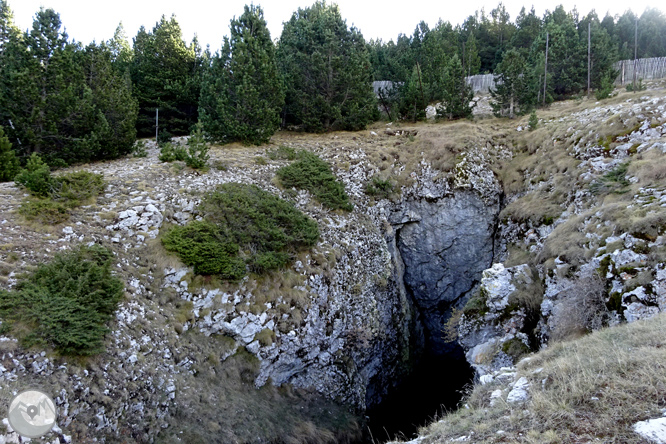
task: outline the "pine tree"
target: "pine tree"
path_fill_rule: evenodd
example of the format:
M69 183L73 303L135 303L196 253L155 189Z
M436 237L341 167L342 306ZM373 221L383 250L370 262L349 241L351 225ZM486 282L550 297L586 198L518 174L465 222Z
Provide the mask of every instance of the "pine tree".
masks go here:
M478 48L477 41L474 35L474 33L470 33L465 46L465 58L464 62L466 75L470 76L478 74L481 65L481 61L478 52Z
M523 57L527 57L534 41L538 37L541 32L543 24L541 19L536 14L534 7L527 13L524 6L516 18L516 30L513 35L509 46L519 51Z
M551 13L546 16L546 30L549 35L548 70L549 77L548 82L552 87L552 91L556 99L564 98L582 90L586 84L587 68L587 56L586 39L584 46L580 40L573 15L564 11L564 8L560 5ZM543 32L536 47L540 53L545 50L546 34Z
M473 89L466 83L465 76L461 61L456 53L450 60L445 71L443 99L437 110L438 116L450 119L471 118L476 102L472 103L473 99Z
M155 119L156 109L159 109L160 128L177 135L189 134L191 128L198 120L197 114L199 90L199 68L194 45L188 45L183 41L181 28L174 15L168 20L163 16L150 33L141 26L134 40L134 54L130 69L133 86L133 92L139 103L139 115L137 121L137 133L142 136L149 136L155 134Z
M514 118L516 114L523 113L529 109L533 104L526 92L529 88L528 81L529 74L527 70L526 63L524 59L516 49L512 49L506 52L496 71L495 80L496 88L489 90L492 98L491 104L494 113L497 117L506 115L510 118Z
M58 165L112 158L130 151L134 140L135 105L130 93L130 85L112 68L110 51L92 46L85 50L79 44L68 42L59 16L55 11L42 9L35 16L32 30L22 38L12 38L1 55L3 63L0 72L0 94L1 124L5 127L18 155L24 158L37 152L50 164Z
M284 26L277 50L278 65L285 83L286 100L284 118L286 124L302 126L306 131L324 131L333 129L356 130L363 128L377 116L378 112L371 82L372 76L367 47L362 35L355 27L348 28L335 5L330 6L323 2L318 2L305 9L298 9Z
M199 112L204 129L215 141L226 143L234 141L258 145L267 142L279 126L281 109L284 104L284 95L277 68L274 46L260 7L253 6L245 6L244 13L237 19L231 21L229 38L225 37L222 52L214 57L210 68L203 81L199 106Z
M425 31L421 37L423 41L421 52L421 57L417 58L422 74L421 81L427 94L425 98L428 102L432 102L441 100L443 74L447 61L458 51L458 34L453 28L449 22L443 22L441 19L432 30L422 27Z
M91 159L110 159L130 153L136 138L136 121L138 113L138 104L131 92L131 84L127 72L123 73L117 71L117 64L114 68L114 61L118 61L113 51L104 44L98 46L90 43L82 53L81 61L86 84L92 94L96 115L96 125L92 130L100 142L98 151L91 153Z
M6 0L0 0L0 54L3 52L6 46L12 39L16 39L20 34L20 32L13 22L13 13Z
M602 79L605 75L617 76L617 72L614 73L613 65L617 60L617 47L613 42L611 37L606 30L601 24L594 10L578 23L579 40L581 46L587 49L588 37L588 23L591 31L591 88L596 89L601 87ZM587 62L585 52L585 64Z
M12 105L12 97L14 93L11 78L11 73L15 71L22 62L24 49L22 42L23 37L13 22L13 13L8 4L5 0L0 0L0 125L5 125L5 132L10 134L11 140L16 140L13 134L12 124L10 124L11 115L9 111Z
M412 120L414 122L425 119L426 115L426 108L428 104L429 91L423 80L423 76L419 64L416 64L413 69L411 77L401 90L401 95L400 113L404 118Z
M6 136L1 125L0 128L0 182L12 181L20 169L20 165L15 153L9 140Z
M112 61L115 69L122 73L128 72L132 61L133 55L132 49L128 41L122 22L120 22L114 33L113 38L107 41L106 45L112 53Z

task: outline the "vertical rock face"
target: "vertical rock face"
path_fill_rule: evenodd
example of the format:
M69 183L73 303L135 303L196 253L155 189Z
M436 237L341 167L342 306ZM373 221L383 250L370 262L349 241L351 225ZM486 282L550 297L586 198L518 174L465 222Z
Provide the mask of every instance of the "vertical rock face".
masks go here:
M452 307L461 305L465 297L480 279L482 271L492 264L494 252L494 237L499 209L499 202L489 202L474 191L456 190L451 195L435 200L407 200L394 214L392 220L398 231L397 242L405 267L404 282L413 299L426 333L427 346L430 351L438 354L447 352L450 346L442 336Z

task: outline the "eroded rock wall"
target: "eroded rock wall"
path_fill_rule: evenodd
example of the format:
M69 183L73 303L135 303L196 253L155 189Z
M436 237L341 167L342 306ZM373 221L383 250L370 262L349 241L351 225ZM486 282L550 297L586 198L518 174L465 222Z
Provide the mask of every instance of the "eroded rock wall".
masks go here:
M426 332L429 349L436 353L444 353L449 345L443 333L452 308L465 303L466 297L479 281L483 270L491 266L494 255L494 238L499 210L499 202L487 203L477 192L465 190L455 190L451 195L435 200L422 199L405 201L397 208L392 220L396 225L398 233L398 247L405 265L404 281L418 311Z

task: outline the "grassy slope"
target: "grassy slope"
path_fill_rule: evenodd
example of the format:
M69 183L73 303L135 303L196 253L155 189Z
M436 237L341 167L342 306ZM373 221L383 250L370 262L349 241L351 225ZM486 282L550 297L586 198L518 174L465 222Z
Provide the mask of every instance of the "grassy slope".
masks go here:
M666 326L666 315L662 314L650 320L604 329L574 341L557 343L518 364L518 377L525 376L531 383L530 391L531 397L527 404L511 405L502 400L490 407L490 393L503 386L496 383L475 387L467 399L466 407L421 430L428 437L420 444L449 442L462 436L471 436L474 443L516 442L525 443L549 443L598 441L608 443L638 443L645 442L630 429L635 422L662 416L662 410L666 403L666 336L662 334Z
M605 146L607 161L614 157L612 150L623 142L614 138L630 133L646 119L653 125L663 124L663 113L647 102L664 96L663 84L660 89L634 94L622 92L616 97L602 102L584 100L560 102L539 113L540 127L534 132L517 132L515 127L527 125L527 117L514 121L495 119L480 122L480 126L493 129L492 140L503 142L511 151L511 157L498 157L494 169L502 182L509 203L502 214L503 220L529 227L552 223L563 214L566 219L546 241L543 249L538 255L527 252L525 245L508 245L507 266L529 262L549 270L555 257L564 258L575 267L599 250L605 237L626 232L643 234L652 237L663 232L666 219L666 210L651 198L644 198L645 189L666 189L666 154L659 149L635 153L622 160L632 181L615 180L612 173L596 173L585 179L579 166L586 150ZM531 397L527 404L511 405L502 400L490 406L490 395L495 390L508 387L497 382L470 388L465 407L422 429L419 444L454 442L463 436L476 443L515 442L535 443L590 442L645 443L631 428L635 422L661 416L666 403L666 355L664 351L666 315L662 314L651 320L602 330L576 340L556 343L519 364L517 379L524 375L531 383ZM650 252L650 264L664 261L664 253L658 248ZM594 107L620 107L621 111L594 115ZM593 192L574 204L573 197L577 191ZM585 119L586 110L591 110L592 118Z

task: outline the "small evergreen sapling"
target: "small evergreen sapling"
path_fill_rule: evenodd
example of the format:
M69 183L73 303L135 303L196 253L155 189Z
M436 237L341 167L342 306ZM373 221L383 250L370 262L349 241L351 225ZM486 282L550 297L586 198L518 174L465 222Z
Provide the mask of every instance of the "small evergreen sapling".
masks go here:
M531 112L528 124L529 131L534 131L538 126L538 118L535 110Z
M4 131L0 125L0 182L12 181L20 169L20 165L17 157L8 138L5 136Z
M160 161L165 162L181 161L185 161L188 157L187 152L184 148L177 144L168 142L161 145L160 153L158 157Z
M55 181L50 174L49 166L43 161L39 155L34 152L28 160L26 167L19 172L14 179L16 184L20 185L28 189L34 195L42 197L47 197L52 193L56 185Z
M597 100L602 100L610 97L613 92L614 88L614 82L613 71L609 70L601 79L600 88L596 91L595 96Z
M185 161L188 166L195 169L200 169L205 167L209 159L208 152L208 146L204 138L203 127L201 123L198 122L188 141L188 155Z

